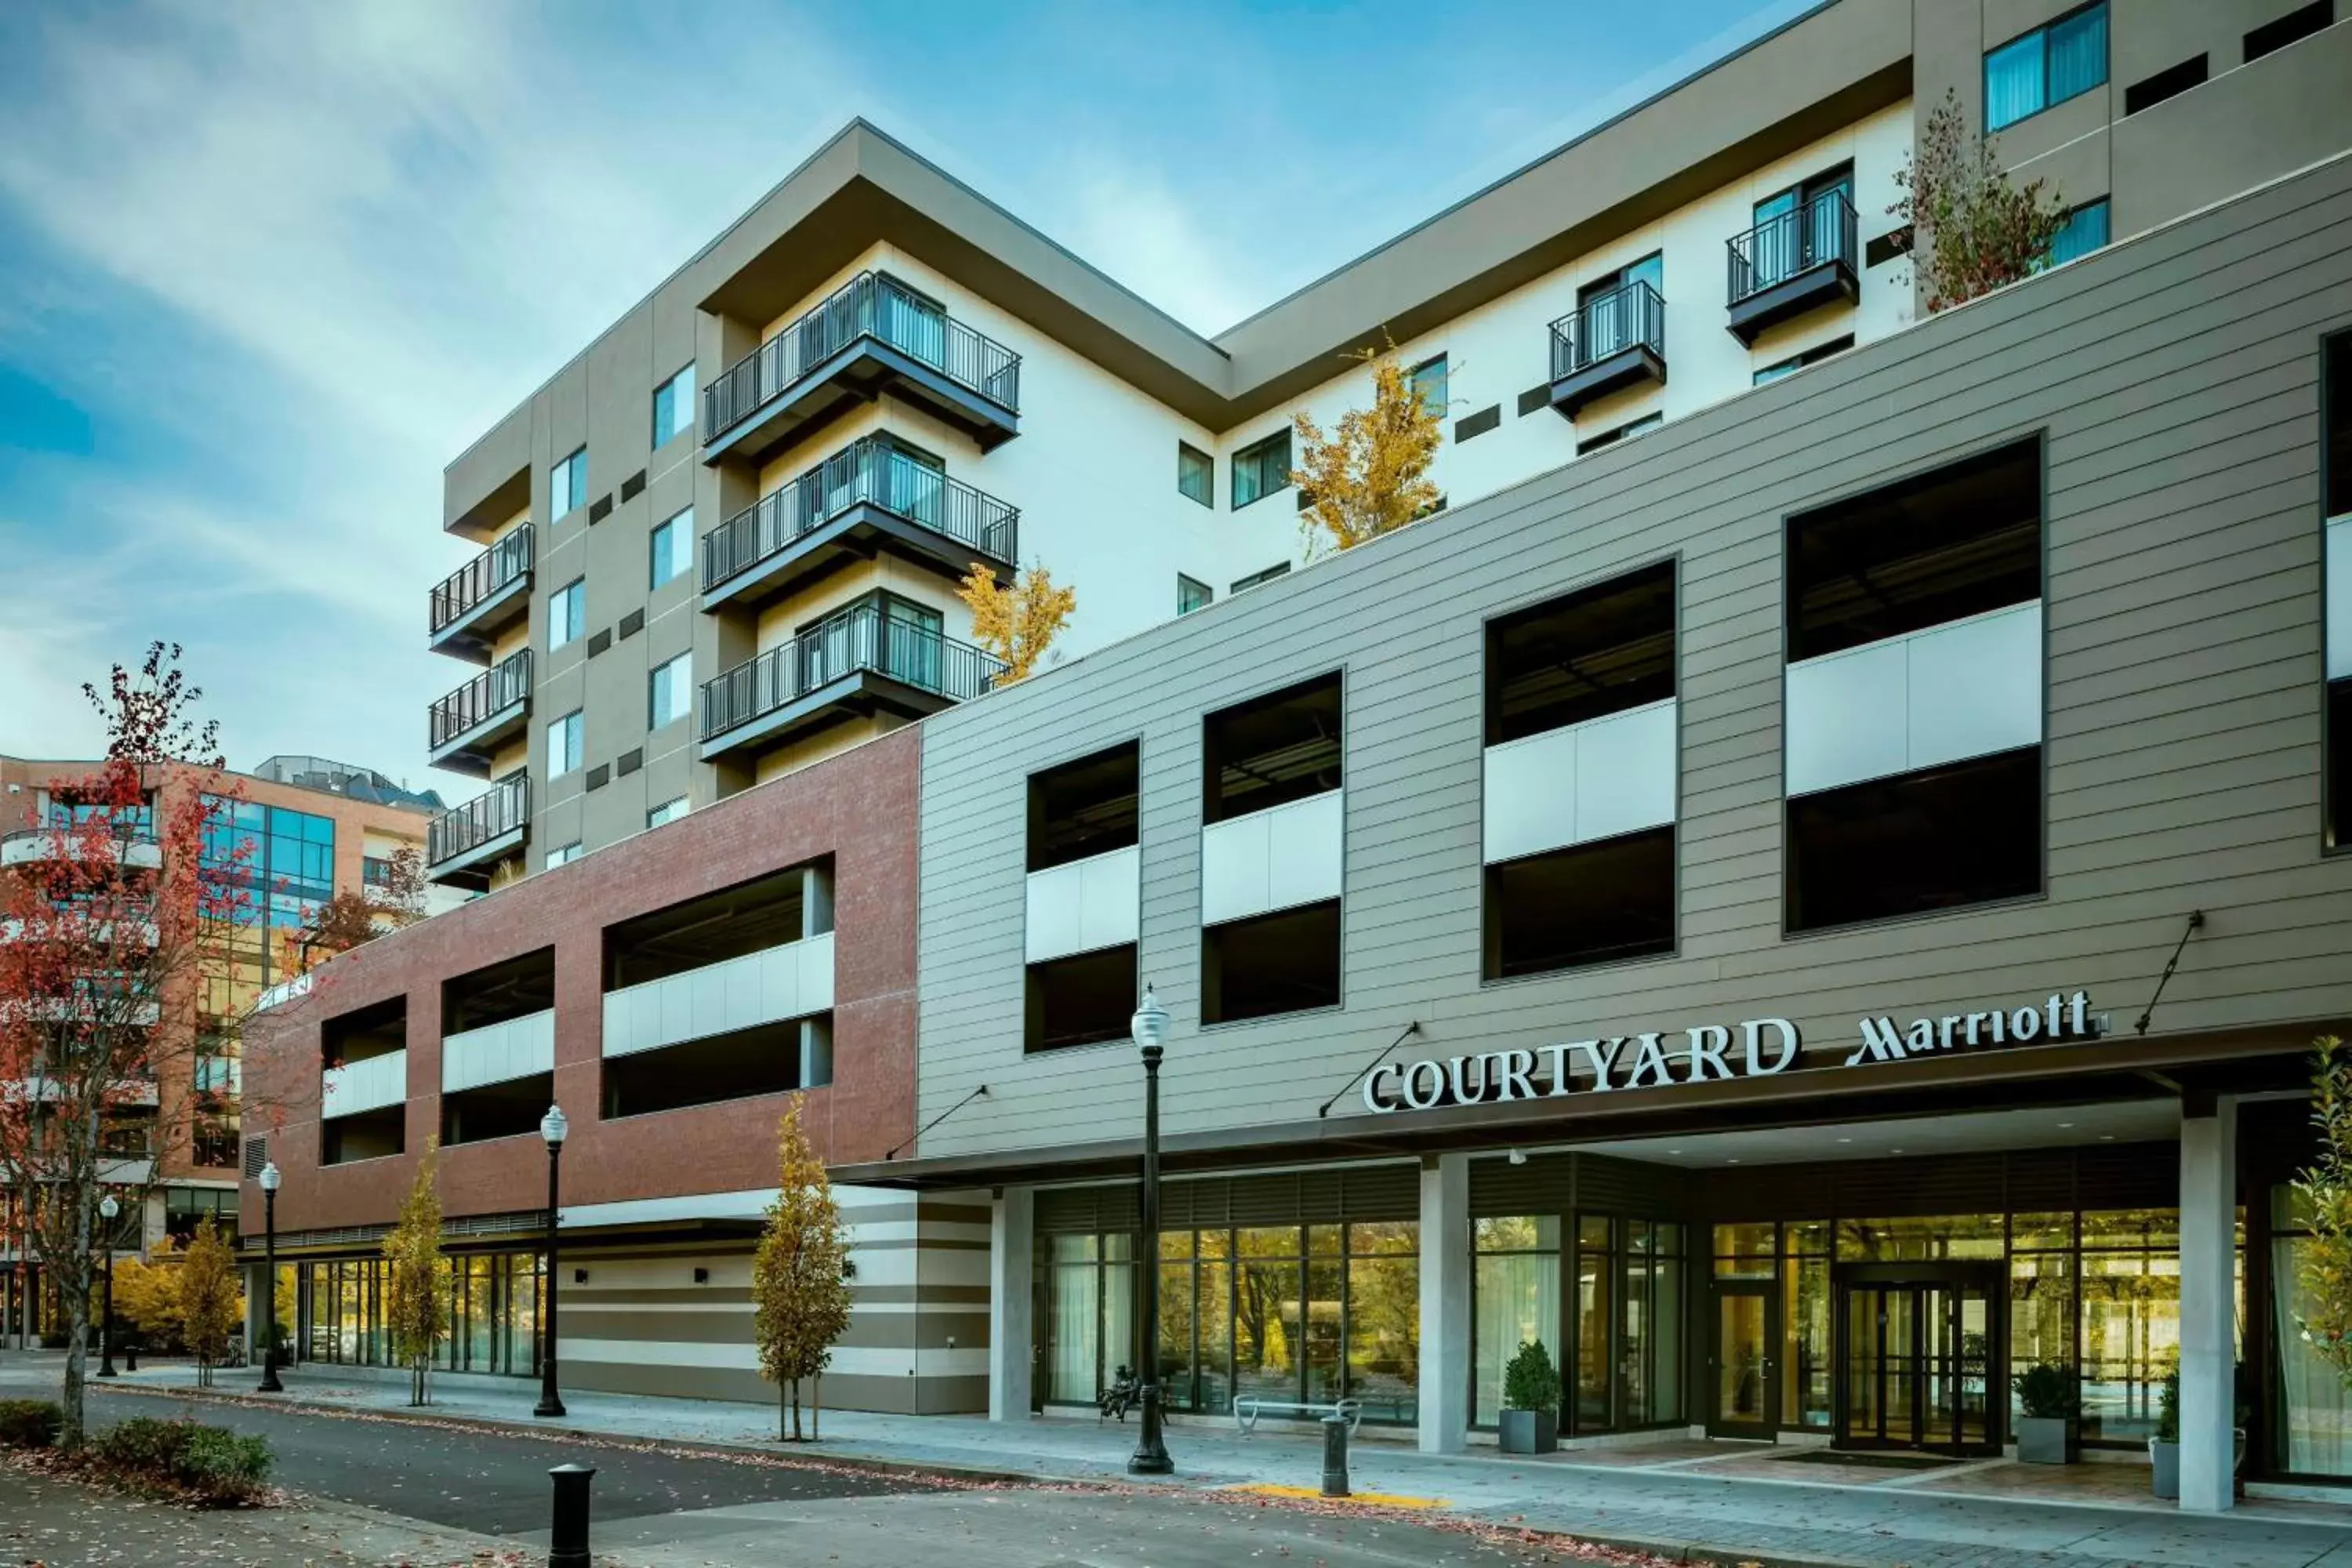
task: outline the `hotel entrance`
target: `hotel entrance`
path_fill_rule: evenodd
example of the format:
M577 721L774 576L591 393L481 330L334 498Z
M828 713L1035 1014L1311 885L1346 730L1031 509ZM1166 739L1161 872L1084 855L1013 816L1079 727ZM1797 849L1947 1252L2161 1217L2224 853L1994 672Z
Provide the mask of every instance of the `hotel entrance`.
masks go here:
M1998 1452L1999 1436L1993 1386L1999 1338L1997 1271L1966 1264L1926 1269L1917 1266L1859 1267L1840 1270L1835 1442L1844 1447L1918 1449L1960 1456Z

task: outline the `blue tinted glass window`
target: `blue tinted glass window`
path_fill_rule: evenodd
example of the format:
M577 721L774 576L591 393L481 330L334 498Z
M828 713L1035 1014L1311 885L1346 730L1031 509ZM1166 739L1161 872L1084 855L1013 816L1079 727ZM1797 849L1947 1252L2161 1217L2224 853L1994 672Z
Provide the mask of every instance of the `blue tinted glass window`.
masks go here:
M654 396L653 425L653 445L658 447L686 430L693 424L696 384L696 367L690 363L656 388Z
M2074 209L2069 216L2065 226L2053 238L2044 260L2046 266L2059 265L2100 248L2109 242L2109 205L2103 199Z
M2044 35L2038 30L1988 54L1985 64L1985 109L1987 131L1997 131L2041 110L2044 106Z
M2047 50L2047 101L2054 105L2104 84L2107 79L2107 14L2105 5L2099 4L2050 25Z
M1985 58L1985 130L1995 132L2104 84L2107 79L2107 8L2103 0L1989 51Z

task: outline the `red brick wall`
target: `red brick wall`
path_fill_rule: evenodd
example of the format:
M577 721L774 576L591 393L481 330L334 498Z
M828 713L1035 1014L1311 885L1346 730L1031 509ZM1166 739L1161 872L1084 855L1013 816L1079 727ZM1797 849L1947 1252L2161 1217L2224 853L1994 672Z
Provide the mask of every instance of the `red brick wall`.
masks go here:
M910 727L373 942L327 964L310 998L254 1019L247 1033L247 1135L265 1134L283 1175L277 1221L282 1232L389 1222L414 1175L415 1158L439 1129L441 981L552 944L556 969L556 1096L572 1125L562 1161L566 1205L758 1188L775 1181L775 1130L788 1097L772 1096L601 1122L602 935L605 927L763 874L829 855L835 867L835 989L833 1085L811 1092L805 1121L819 1152L833 1163L877 1159L913 1132L919 731ZM326 1018L405 994L409 1102L404 1156L319 1168L320 1032ZM446 1215L506 1213L544 1206L544 1147L534 1135L458 1146L443 1152L441 1189ZM248 1180L243 1198L249 1230L262 1214L260 1195Z

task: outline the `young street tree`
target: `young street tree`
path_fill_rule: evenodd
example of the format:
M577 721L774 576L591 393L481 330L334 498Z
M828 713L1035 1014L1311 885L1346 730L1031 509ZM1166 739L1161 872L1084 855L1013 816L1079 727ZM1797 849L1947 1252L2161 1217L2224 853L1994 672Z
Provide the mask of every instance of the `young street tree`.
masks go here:
M1310 555L1325 545L1343 551L1430 514L1442 503L1442 494L1427 475L1440 445L1444 411L1412 388L1391 342L1382 350L1365 349L1350 356L1370 366L1375 387L1371 407L1346 412L1329 437L1307 414L1293 416L1301 462L1287 477L1310 500L1301 517Z
M800 1441L800 1380L818 1380L811 1400L811 1437L817 1433L817 1393L835 1342L848 1327L851 1292L846 1279L848 1240L824 1166L809 1146L801 1121L805 1097L795 1095L780 1126L780 1191L767 1212L767 1224L754 1258L755 1335L763 1376L779 1385L779 1440Z
M231 879L199 874L204 851L226 788L214 726L193 717L202 692L185 682L176 646L156 643L136 671L115 666L107 691L84 688L108 729L107 757L89 776L51 784L47 817L11 828L16 849L0 878L0 1187L61 1306L67 1342L61 1441L78 1445L84 1432L84 1384L101 1201L110 1188L138 1213L160 1160L185 1145L208 1100L205 1057L220 1047L218 1036L195 1026L201 1002L222 963L217 927L236 921L244 896Z
M1954 93L1949 89L1927 122L1916 153L1894 176L1902 193L1888 210L1908 226L1907 251L1914 258L1926 310L1937 312L2025 278L2045 263L2053 243L2068 222L2068 207L2040 178L2014 186L1998 160L1993 141L1974 135Z
M429 1404L429 1369L434 1352L448 1331L448 1266L441 1252L442 1206L437 1189L437 1146L428 1141L410 1192L402 1204L395 1227L383 1238L383 1253L387 1262L384 1314L394 1356L409 1366L412 1373L411 1405Z
M2297 1250L2297 1279L2301 1298L2297 1321L2301 1334L2348 1385L2352 1385L2352 1061L2338 1037L2327 1036L2315 1041L2312 1097L2313 1122L2318 1135L2318 1153L2312 1166L2300 1174L2294 1191L2308 1212L2309 1237Z
M992 685L1004 686L1028 678L1075 610L1076 602L1075 588L1055 586L1048 570L1040 563L1021 570L1010 588L1000 584L992 569L975 562L956 593L972 612L975 643L1006 666L992 678Z
M422 852L413 846L400 849L390 859L386 879L360 889L342 889L314 908L298 938L299 962L305 971L387 932L414 923L424 917L425 876Z
M242 1295L236 1281L232 1255L219 1235L214 1218L209 1214L203 1218L178 1270L178 1314L183 1340L197 1362L199 1386L211 1386L214 1368L223 1358L242 1308Z

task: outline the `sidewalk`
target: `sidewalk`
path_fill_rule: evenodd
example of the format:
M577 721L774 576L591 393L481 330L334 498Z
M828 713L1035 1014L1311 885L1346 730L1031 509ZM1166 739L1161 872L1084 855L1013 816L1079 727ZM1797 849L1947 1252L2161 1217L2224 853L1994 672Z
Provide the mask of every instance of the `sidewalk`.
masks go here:
M1350 1472L1356 1491L1423 1500L1465 1517L1686 1555L1913 1568L2182 1564L2200 1568L2352 1568L2352 1505L2254 1498L2226 1516L2185 1515L2145 1495L2145 1469L2085 1464L2057 1472L1992 1460L1897 1469L1812 1459L1766 1446L1690 1443L1528 1458L1482 1452L1438 1458L1368 1434L1355 1444ZM822 1446L786 1450L813 1457L1045 1480L1122 1481L1134 1427L1054 1418L999 1426L971 1416L902 1416L826 1411ZM566 1420L534 1420L537 1384L509 1379L436 1375L430 1418L470 1420L690 1445L749 1447L776 1453L773 1407L590 1393L566 1394ZM1181 1488L1316 1489L1321 1446L1317 1438L1185 1423L1168 1433ZM353 1369L304 1367L283 1373L285 1396L254 1395L251 1369L220 1373L215 1394L383 1415L407 1416L404 1377ZM193 1383L192 1368L165 1363L118 1380L116 1388L181 1394Z

